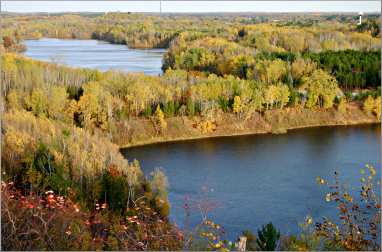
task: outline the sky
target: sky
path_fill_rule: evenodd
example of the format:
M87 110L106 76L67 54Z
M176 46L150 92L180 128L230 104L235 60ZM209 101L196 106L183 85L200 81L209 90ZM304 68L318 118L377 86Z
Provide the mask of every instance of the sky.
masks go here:
M381 1L330 1L268 1L167 1L163 0L162 5L162 12L381 12ZM131 12L159 12L160 8L159 1L102 1L7 1L1 0L1 11L18 12L108 12L112 11Z

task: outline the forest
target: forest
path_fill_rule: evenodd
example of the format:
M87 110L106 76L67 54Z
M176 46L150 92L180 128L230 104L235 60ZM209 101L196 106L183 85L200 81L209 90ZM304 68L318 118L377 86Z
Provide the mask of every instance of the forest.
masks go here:
M324 50L344 50L348 49L363 50L379 49L380 28L378 24L378 15L369 15L364 17L364 22L362 26L357 26L357 16L349 15L338 15L334 16L293 14L260 14L255 16L242 14L222 15L190 15L170 14L156 15L152 14L122 13L71 14L33 15L17 15L10 13L4 13L1 26L3 37L8 37L10 42L18 44L22 39L26 39L46 37L87 39L92 38L105 40L112 43L125 44L132 48L151 48L158 47L169 48L176 38L180 39L179 43L186 41L191 41L207 37L221 38L240 45L261 51L283 52L300 52L305 51L318 52Z
M201 224L192 232L186 233L171 222L168 217L171 210L168 198L168 179L160 168L151 174L143 174L138 160L125 160L120 151L121 147L176 139L213 136L217 133L227 135L265 129L273 133L281 133L292 128L314 125L344 125L381 122L381 83L380 27L375 24L379 17L369 16L362 27L346 24L355 19L350 16L261 16L256 18L236 15L207 16L189 15L148 15L128 13L109 13L92 15L76 14L51 15L3 15L1 54L2 107L2 250L235 250L235 244L223 238L220 225L210 220L201 220ZM248 250L379 250L380 222L380 203L374 192L377 178L374 167L367 166L361 180L360 203L354 199L335 181L337 188L323 179L318 179L319 185L327 185L331 192L326 195L326 200L336 202L342 222L303 220L301 235L281 235L272 224L264 225L255 236L251 231L244 231ZM163 75L153 76L135 73L78 68L32 60L22 55L24 40L42 37L88 39L96 39L126 45L132 48L168 48L163 60ZM366 213L360 210L360 205L374 210Z

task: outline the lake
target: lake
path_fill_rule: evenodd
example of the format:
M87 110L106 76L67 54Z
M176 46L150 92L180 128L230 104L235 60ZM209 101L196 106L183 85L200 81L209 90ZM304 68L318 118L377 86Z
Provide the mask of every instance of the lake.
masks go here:
M360 170L366 163L374 165L378 171L377 175L379 178L381 134L379 125L325 127L290 130L287 134L277 135L272 134L228 137L157 144L122 150L126 159L139 159L146 176L157 167L161 167L165 172L169 181L169 198L171 205L171 219L181 227L197 225L201 219L200 209L210 209L208 216L216 223L223 225L229 239L235 239L245 228L255 232L262 225L271 221L285 234L297 234L299 222L303 222L307 214L316 219L323 216L336 217L335 205L331 202L325 202L326 187L317 185L316 179L317 175L333 182L335 170L339 172L341 180L347 181L352 190L357 190L353 187L359 184ZM191 204L191 216L185 219L184 202Z
M27 48L25 55L33 59L64 64L75 67L95 68L105 72L110 69L115 70L119 70L127 72L142 72L148 75L157 75L162 74L161 65L162 67L162 59L165 49L131 49L124 45L111 44L107 42L95 40L72 40L60 39L45 38L37 40L29 40L23 41Z
M171 205L170 218L181 227L194 226L201 221L201 212L208 212L208 217L224 227L229 239L234 239L245 229L255 231L263 225L271 221L285 234L298 233L298 223L303 221L308 214L316 218L325 216L334 217L336 213L335 205L325 202L326 188L317 185L315 177L319 176L328 179L333 179L334 171L339 171L341 178L354 188L359 181L359 170L367 163L380 167L380 125L365 125L348 127L328 127L294 130L282 135L258 135L217 138L150 145L123 150L125 157L130 160L137 159L141 162L142 168L147 176L157 167L164 170L169 180L169 197ZM27 48L25 55L34 59L60 63L78 67L96 68L104 71L110 69L132 72L141 72L151 75L161 74L161 64L164 49L130 49L125 45L117 45L95 40L66 40L45 38L38 40L25 40ZM191 205L190 218L185 218L184 203Z

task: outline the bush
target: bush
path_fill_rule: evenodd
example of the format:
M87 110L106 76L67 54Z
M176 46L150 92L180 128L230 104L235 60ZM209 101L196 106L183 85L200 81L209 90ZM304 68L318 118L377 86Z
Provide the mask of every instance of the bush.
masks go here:
M375 101L375 105L373 111L375 115L376 115L379 120L381 119L381 96L380 96L376 98Z
M1 224L2 233L1 240L2 250L23 250L27 251L40 250L92 250L91 244L93 238L90 230L88 226L84 224L90 215L81 211L78 206L68 199L49 191L41 196L34 194L26 196L16 189L12 182L8 183L2 183L1 202L2 209L1 213L2 225Z
M230 103L229 99L224 98L226 97L219 96L218 101L219 106L222 110L224 112L229 112L230 107Z
M48 250L59 251L74 250L78 251L99 250L156 250L160 251L169 250L180 250L183 246L183 234L143 201L136 202L136 206L129 209L126 215L114 214L109 211L106 204L95 204L95 209L91 213L80 209L79 205L74 203L75 194L65 197L56 194L52 191L48 191L42 195L33 193L24 196L12 183L3 183L1 193L1 203L2 209L1 213L2 223L1 247L3 251L12 250L38 251Z
M325 180L318 178L319 183L327 185L330 190L327 194L325 198L327 202L334 202L337 206L340 221L338 224L331 220L326 218L321 222L316 223L316 234L322 238L328 248L335 248L343 250L355 250L359 251L372 250L380 251L380 239L381 231L380 227L381 217L381 209L380 200L376 193L378 183L379 181L376 177L376 171L374 167L366 165L366 169L361 169L361 183L359 196L351 196L346 187L341 184L339 178L339 174L335 172L335 180L334 184L328 184ZM356 198L361 199L356 201Z
M337 110L341 113L345 113L346 111L346 101L344 97L340 99L337 106Z
M374 108L375 104L375 102L371 95L369 95L365 100L363 104L363 109L365 112L366 113L370 115L372 112Z

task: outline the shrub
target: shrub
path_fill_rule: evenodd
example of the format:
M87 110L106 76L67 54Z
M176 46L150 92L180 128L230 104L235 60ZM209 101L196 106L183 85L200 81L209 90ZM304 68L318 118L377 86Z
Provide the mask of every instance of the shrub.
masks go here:
M375 104L375 102L371 95L369 95L365 100L363 104L363 109L367 114L371 114L374 108Z
M319 183L329 186L330 191L327 193L325 198L327 202L333 201L337 206L340 221L338 224L331 220L326 218L321 222L316 223L316 232L324 241L327 247L332 248L339 248L343 250L356 250L360 251L369 250L380 250L380 234L381 208L379 196L377 196L375 187L378 185L379 180L376 179L376 171L374 167L366 165L366 169L361 169L361 180L360 193L359 197L355 197L351 196L346 187L341 184L339 178L339 174L335 172L335 180L334 184L328 184L325 180L318 178ZM356 198L361 199L356 201Z
M346 111L346 103L345 98L341 98L339 101L337 106L337 110L341 113L345 113Z
M218 103L223 112L229 112L230 104L229 99L224 98L226 97L219 96L218 101Z
M40 250L91 250L92 236L89 228L85 223L89 215L81 211L78 206L68 199L49 191L41 196L34 194L25 196L18 191L12 182L8 183L2 182L1 201L2 210L1 212L2 226L1 224L2 233L1 240L2 250L23 250L27 251Z
M125 216L108 211L108 204L95 204L95 209L91 213L85 210L80 209L79 205L73 202L75 195L71 194L70 197L64 197L56 194L52 191L48 191L42 195L33 193L24 196L12 183L6 183L2 182L1 199L2 210L1 241L2 250L19 250L32 251L37 250L41 251L46 250L60 251L73 250L79 251L98 250L155 250L159 251L170 250L180 250L183 246L183 233L171 224L143 201L136 202L136 206L129 209Z
M375 101L375 105L373 111L375 115L376 115L379 120L381 119L381 96L380 96L376 98Z

